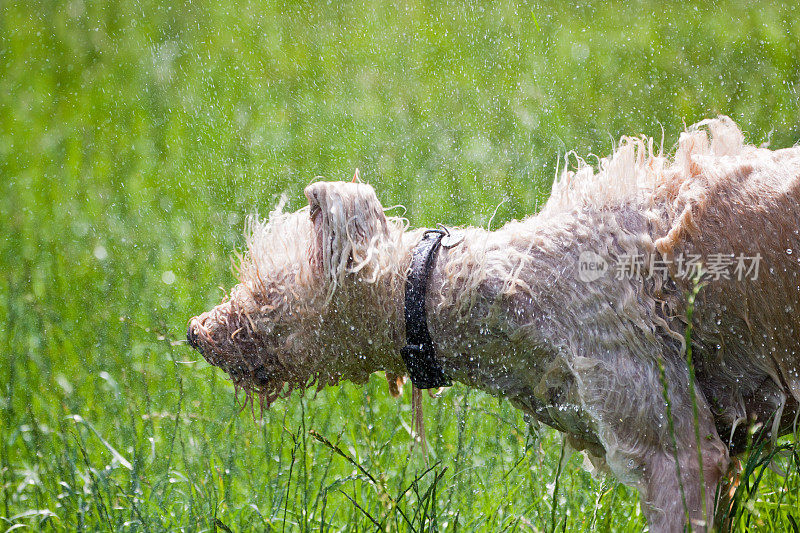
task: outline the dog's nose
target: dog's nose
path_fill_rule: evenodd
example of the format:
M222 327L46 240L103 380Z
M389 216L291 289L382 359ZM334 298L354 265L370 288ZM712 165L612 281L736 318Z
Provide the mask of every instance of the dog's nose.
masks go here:
M188 326L187 337L187 341L190 346L195 349L200 350L199 340L198 342L198 336L192 323Z

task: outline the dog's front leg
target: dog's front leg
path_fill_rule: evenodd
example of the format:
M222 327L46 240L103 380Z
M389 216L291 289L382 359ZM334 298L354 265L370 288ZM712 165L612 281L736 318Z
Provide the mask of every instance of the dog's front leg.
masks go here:
M716 432L710 410L701 392L695 387L697 396L693 407L687 368L678 357L669 361L640 357L634 353L605 354L601 357L576 357L569 363L575 379L573 383L585 415L592 420L598 439L605 451L605 460L612 471L621 481L638 489L642 498L641 503L652 532L684 531L688 519L691 530L701 531L712 528L716 488L729 463L728 453ZM669 401L665 401L665 388Z

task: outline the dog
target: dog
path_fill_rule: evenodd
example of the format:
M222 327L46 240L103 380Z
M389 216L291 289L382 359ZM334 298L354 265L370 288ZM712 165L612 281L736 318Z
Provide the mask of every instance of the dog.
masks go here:
M422 304L433 362L445 377L506 399L532 417L565 433L569 443L622 482L637 489L651 532L713 527L715 497L734 456L744 450L754 424L763 428L756 438L773 439L794 430L800 398L800 147L776 150L745 144L742 132L730 118L723 116L687 128L672 157L655 150L653 139L623 137L616 150L595 169L581 161L558 178L541 212L493 231L470 227L447 230L425 273ZM320 388L346 380L363 384L373 372L384 371L391 382L410 373L406 358L408 289L412 258L431 230L409 230L407 220L387 216L372 187L363 183L317 182L304 189L309 206L288 214L280 205L266 220L249 220L238 283L221 304L189 321L188 341L211 364L227 372L235 385L267 405L295 389Z

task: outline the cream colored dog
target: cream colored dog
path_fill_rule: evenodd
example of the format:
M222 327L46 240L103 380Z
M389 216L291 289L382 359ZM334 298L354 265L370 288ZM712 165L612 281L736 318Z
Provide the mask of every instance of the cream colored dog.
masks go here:
M800 398L800 148L773 151L744 144L742 133L727 116L701 123L683 134L672 158L655 153L651 139L625 137L611 157L601 160L598 172L586 165L562 175L541 213L491 232L478 228L462 228L454 246L441 248L431 270L426 301L428 325L440 364L451 379L505 398L537 419L568 434L571 443L625 483L638 488L651 531L680 531L689 519L692 528L711 524L717 489L733 454L743 450L748 425L762 423L764 438L774 438L793 429ZM405 220L386 216L370 185L321 181L305 189L310 206L292 214L274 210L268 221L250 220L239 283L224 302L190 321L189 341L210 363L227 371L234 383L267 404L297 388L330 386L344 379L362 384L376 370L398 377L407 373L399 350L405 345L404 290L412 251L423 230L408 231ZM699 287L693 307L688 297Z

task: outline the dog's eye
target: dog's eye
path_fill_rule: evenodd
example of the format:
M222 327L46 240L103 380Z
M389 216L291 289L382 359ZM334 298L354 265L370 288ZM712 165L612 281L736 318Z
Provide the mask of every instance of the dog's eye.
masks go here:
M311 207L310 212L310 217L312 222L321 210L320 206L315 204Z

